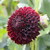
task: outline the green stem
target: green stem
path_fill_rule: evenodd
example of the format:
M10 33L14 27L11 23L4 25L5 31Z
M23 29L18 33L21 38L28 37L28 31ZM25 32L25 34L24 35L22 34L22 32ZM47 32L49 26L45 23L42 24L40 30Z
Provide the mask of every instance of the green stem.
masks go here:
M36 38L35 41L35 50L37 50L38 44L38 38Z
M38 8L39 0L36 0L36 5L35 9L38 13Z
M31 49L31 50L35 50L34 45L34 40L30 43Z

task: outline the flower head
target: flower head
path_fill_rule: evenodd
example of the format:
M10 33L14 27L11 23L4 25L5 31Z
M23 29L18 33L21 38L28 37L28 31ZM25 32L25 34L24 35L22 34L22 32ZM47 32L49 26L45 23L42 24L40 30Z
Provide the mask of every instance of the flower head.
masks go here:
M46 13L45 15L41 16L40 17L40 22L41 26L44 26L42 27L47 28L48 24L48 21L49 19Z
M38 22L40 21L40 17L38 13L30 7L22 7L24 8L20 8L13 13L9 19L7 28L8 34L11 39L12 40L16 42L14 43L21 44L26 44L32 41L32 39L35 39L38 34L39 36L39 32L40 28L38 26Z

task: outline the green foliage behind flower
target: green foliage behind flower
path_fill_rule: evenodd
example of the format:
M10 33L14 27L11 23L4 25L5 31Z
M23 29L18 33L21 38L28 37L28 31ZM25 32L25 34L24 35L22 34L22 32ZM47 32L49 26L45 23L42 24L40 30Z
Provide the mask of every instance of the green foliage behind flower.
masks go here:
M0 50L50 50L50 0L3 0L5 1L1 0L0 1ZM23 7L25 6L29 7L28 6L32 7L32 9L34 9L39 13L42 18L42 16L46 17L43 15L47 14L47 18L48 16L49 20L44 19L44 21L43 21L47 26L47 28L44 28L44 32L43 30L40 31L40 35L36 38L37 39L29 44L25 45L18 45L13 42L8 38L7 33L6 27L7 25L8 18L10 15L11 14L17 9L20 7ZM42 27L44 27L43 25ZM42 3L41 4L41 2L42 2ZM33 46L34 46L34 47L33 48Z

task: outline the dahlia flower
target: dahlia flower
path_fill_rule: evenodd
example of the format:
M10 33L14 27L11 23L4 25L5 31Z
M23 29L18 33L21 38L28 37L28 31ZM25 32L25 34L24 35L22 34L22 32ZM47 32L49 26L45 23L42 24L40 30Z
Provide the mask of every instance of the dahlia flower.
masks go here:
M40 17L38 13L30 7L24 7L22 8L17 9L19 10L15 10L15 11L9 18L8 25L7 23L8 27L7 25L8 36L12 39L11 40L16 42L14 43L21 44L26 44L31 42L33 38L34 40L38 34L39 36L39 31L40 29L38 25L39 21L40 21Z

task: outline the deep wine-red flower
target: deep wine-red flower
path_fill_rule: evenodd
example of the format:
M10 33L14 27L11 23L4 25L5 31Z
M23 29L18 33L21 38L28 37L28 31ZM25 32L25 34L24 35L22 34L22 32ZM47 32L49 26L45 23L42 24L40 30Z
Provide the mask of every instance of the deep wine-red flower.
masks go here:
M39 21L40 21L40 17L38 13L30 7L24 7L22 8L17 9L19 10L15 10L15 11L11 16L10 18L9 16L8 26L7 27L8 35L11 39L11 40L16 42L14 43L21 44L26 44L31 42L33 38L34 40L38 34L39 36L39 31L40 29L38 25Z

